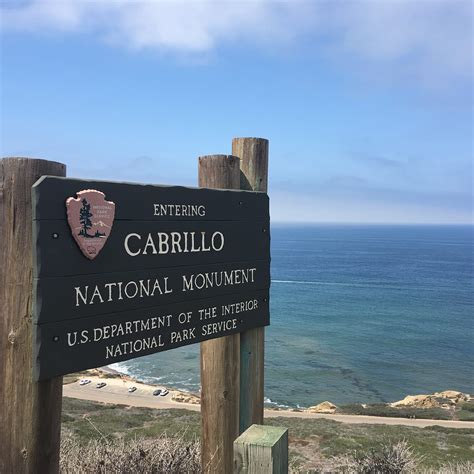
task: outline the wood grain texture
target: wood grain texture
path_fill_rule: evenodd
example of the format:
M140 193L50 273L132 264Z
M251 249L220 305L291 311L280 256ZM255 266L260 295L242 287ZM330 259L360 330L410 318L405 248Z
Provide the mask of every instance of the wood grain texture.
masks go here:
M240 390L239 428L241 434L252 424L263 425L264 403L264 344L265 334L264 327L241 332L240 341L240 362L241 366L240 377ZM241 159L241 188L266 193L268 185L268 153L269 147L268 140L261 138L234 138L232 142L232 153Z
M239 334L237 334L201 343L201 404L202 424L201 451L203 472L208 473L228 474L232 472L233 460L233 443L239 433L239 374L240 370L239 357ZM240 185L240 172L239 159L233 156L221 155L199 157L199 187L237 189Z
M240 158L241 182L241 189L244 190L260 192L267 192L268 186L268 159L269 143L267 139L259 138L234 138L232 142L232 154Z
M253 424L234 441L234 474L288 474L288 429L280 427L259 425Z
M21 158L5 158L0 161L0 334L0 379L2 386L0 394L0 473L54 473L59 471L60 420L62 396L62 377L34 384L32 375L33 359L31 300L32 284L32 212L31 187L38 178L46 174L64 176L66 171L65 165L44 160Z
M241 333L240 348L240 362L241 366L240 375L240 385L241 389L240 396L239 421L239 432L241 433L257 420L259 424L263 424L264 404L264 351L265 327L258 327Z
M209 155L199 157L199 187L218 189L231 189L236 190L240 189L240 161L238 157L230 155Z

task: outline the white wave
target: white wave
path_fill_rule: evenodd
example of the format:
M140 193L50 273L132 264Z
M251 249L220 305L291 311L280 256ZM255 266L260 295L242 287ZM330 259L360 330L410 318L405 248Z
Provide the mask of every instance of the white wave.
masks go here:
M292 408L290 405L282 404L272 401L270 398L266 397L264 397L264 403L275 406L281 408L287 409Z
M330 286L335 286L358 287L376 287L381 285L371 284L361 284L353 283L331 282L317 281L295 280L271 280L272 283L295 284L307 285ZM384 288L388 288L385 285Z
M116 362L118 363L109 364L108 368L109 367L114 370L115 370L120 373L126 375L132 375L128 367L122 362Z
M136 376L136 378L146 383L154 384L161 381L166 378L163 376Z
M372 288L389 289L400 290L404 290L408 288L408 287L392 285L386 285L374 283L354 283L332 282L318 281L296 280L273 280L272 278L271 283L294 284L306 285L327 286L338 286L349 287ZM416 289L431 291L436 290L435 288L425 287L420 286Z

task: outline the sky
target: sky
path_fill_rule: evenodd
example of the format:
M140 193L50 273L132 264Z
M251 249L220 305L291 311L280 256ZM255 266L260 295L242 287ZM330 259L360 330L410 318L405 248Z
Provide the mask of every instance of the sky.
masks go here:
M230 154L232 137L263 137L270 140L269 189L273 222L439 223L450 224L473 223L473 61L472 2L463 0L299 1L244 0L237 2L98 0L0 0L1 91L1 156L25 156L64 162L69 177L197 186L197 156L212 154Z

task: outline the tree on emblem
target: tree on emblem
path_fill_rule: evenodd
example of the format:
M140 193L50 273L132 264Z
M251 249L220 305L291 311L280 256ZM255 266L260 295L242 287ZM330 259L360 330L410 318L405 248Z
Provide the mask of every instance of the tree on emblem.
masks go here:
M90 211L91 206L85 198L82 201L83 206L80 210L80 221L82 228L78 234L88 238L94 237L86 232L92 227L92 223L90 219L93 215Z

